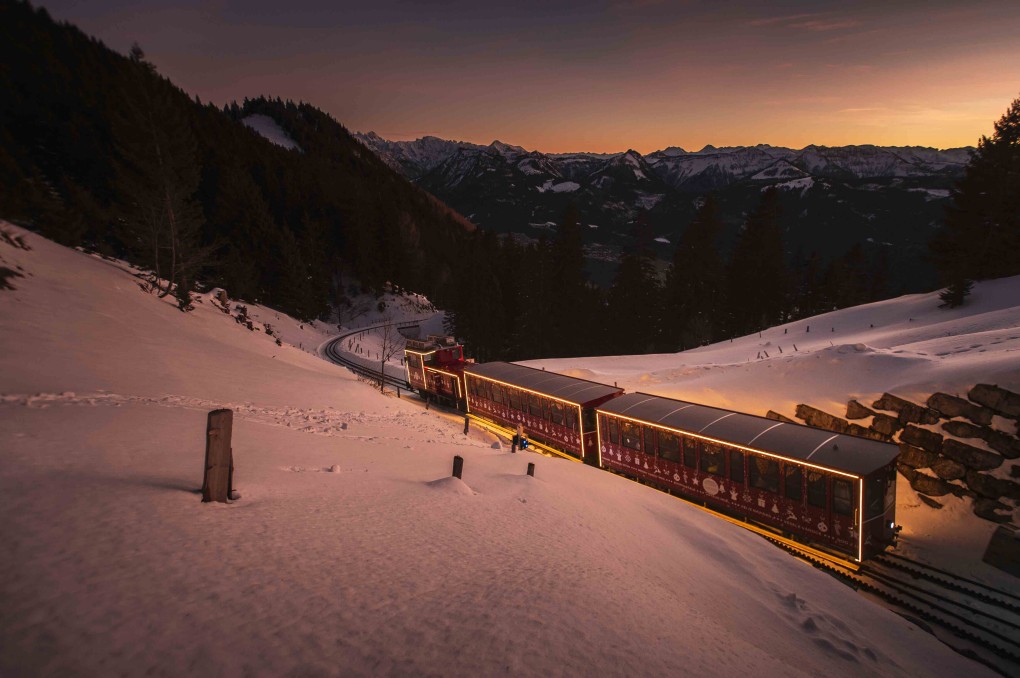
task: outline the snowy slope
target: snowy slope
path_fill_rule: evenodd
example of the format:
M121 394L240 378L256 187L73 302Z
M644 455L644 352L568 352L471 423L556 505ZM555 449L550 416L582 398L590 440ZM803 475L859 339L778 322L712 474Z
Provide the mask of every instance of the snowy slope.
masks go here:
M252 129L269 141L288 150L302 150L298 144L287 134L272 117L262 114L254 114L246 117L242 120L243 124Z
M925 399L936 390L964 395L975 383L989 383L1020 392L1020 276L978 283L964 307L948 310L939 307L938 293L917 294L845 309L775 327L761 333L674 354L535 361L529 364L605 382L616 382L630 390L642 390L761 415L770 409L792 416L797 403L808 402L838 413L850 398L872 400L887 390L909 398Z
M668 497L587 466L533 455L512 455L479 430L462 436L457 420L381 394L335 366L238 324L206 299L189 315L140 290L131 272L119 264L66 249L7 225L33 248L27 252L0 242L0 264L24 273L0 297L0 558L0 674L417 675L738 675L987 675L987 670L954 653L918 628L751 535ZM235 410L233 447L240 500L229 505L201 505L199 495L206 411L223 405ZM447 478L454 453L466 458L464 482ZM523 475L528 460L538 464L535 479Z

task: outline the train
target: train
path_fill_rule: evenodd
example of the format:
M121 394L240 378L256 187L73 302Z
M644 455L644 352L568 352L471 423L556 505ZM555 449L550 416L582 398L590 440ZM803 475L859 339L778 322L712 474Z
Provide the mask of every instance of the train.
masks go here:
M438 401L506 429L522 431L528 438L573 459L635 479L735 519L766 528L781 537L859 564L895 545L898 528L895 521L897 445L646 393L628 393L621 388L509 362L476 363L464 357L464 347L452 337L430 336L423 340L408 340L404 353L407 384L424 398Z

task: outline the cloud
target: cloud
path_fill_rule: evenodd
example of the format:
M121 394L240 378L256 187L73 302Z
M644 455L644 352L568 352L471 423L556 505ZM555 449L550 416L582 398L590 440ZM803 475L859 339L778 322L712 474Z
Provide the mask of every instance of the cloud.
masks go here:
M853 28L860 25L859 21L851 19L845 20L811 20L788 23L787 26L791 28L800 29L817 32L829 31Z
M837 17L829 13L801 13L785 16L761 18L749 21L747 25L756 27L779 26L791 29L815 32L823 32L847 29L859 26L861 22L855 19Z

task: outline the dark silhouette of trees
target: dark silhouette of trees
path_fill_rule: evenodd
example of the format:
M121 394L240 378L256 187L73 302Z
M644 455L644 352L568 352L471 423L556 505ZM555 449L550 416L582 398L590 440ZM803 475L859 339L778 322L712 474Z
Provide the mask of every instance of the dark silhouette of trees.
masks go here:
M157 76L153 65L147 62L140 47L136 43L131 50L131 70L127 79L126 107L117 124L120 155L120 183L114 186L125 208L121 236L130 253L151 270L150 282L161 298L174 293L182 310L188 310L195 277L209 263L212 247L201 243L204 215L196 197L200 180L195 140L187 120L171 100L174 91L171 85Z
M679 238L667 276L664 289L665 301L662 323L666 347L671 350L688 348L712 342L720 331L719 316L725 277L725 268L717 243L722 227L715 198L710 194L700 207L692 222Z
M930 251L943 283L953 290L946 302L950 305L963 302L969 288L968 281L1020 274L1020 98L1014 100L1004 115L995 123L993 136L981 138L962 178L953 189L951 205L947 209L945 224L930 243Z
M634 223L631 246L623 256L608 294L607 305L608 317L604 319L603 331L609 343L607 352L621 354L648 352L657 348L661 340L659 331L662 301L661 283L655 265L655 259L651 247L651 235L647 220L643 212Z
M788 279L780 220L780 197L777 189L769 188L763 192L760 203L748 217L737 239L727 271L727 294L731 336L738 336L762 329L783 321L788 307L787 301Z

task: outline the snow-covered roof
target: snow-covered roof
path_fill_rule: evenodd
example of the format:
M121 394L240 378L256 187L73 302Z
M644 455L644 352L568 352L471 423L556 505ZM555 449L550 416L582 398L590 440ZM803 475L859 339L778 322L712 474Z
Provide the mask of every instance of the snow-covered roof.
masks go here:
M890 463L900 452L895 445L791 423L780 422L770 419L643 393L633 393L618 397L600 406L599 411L623 416L643 422L647 422L799 461L808 461L814 464L858 476L863 476Z
M544 394L568 402L583 405L623 392L621 388L581 379L507 362L492 362L472 365L466 368L465 372Z

